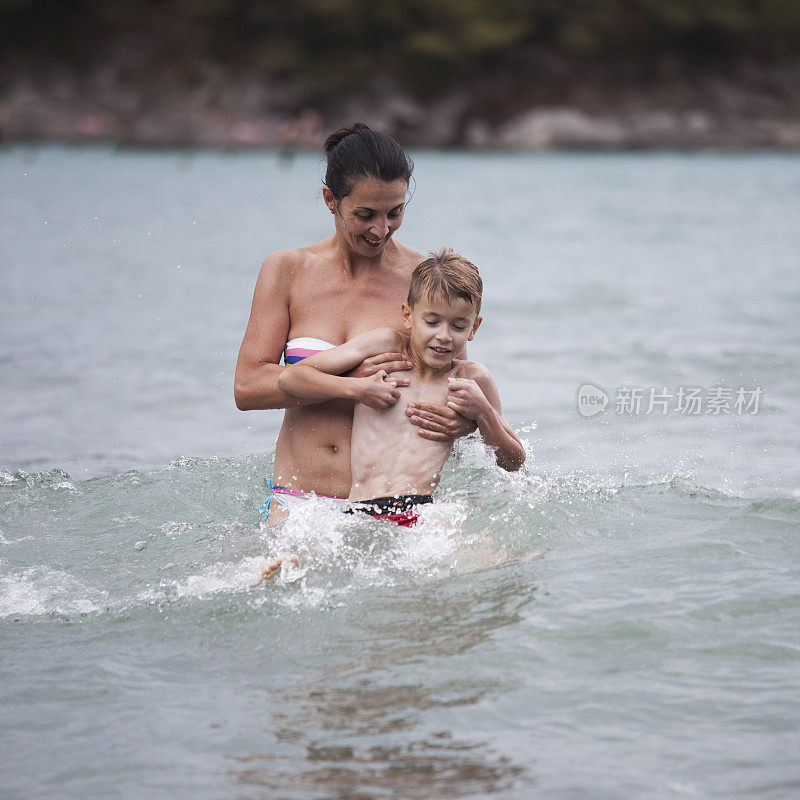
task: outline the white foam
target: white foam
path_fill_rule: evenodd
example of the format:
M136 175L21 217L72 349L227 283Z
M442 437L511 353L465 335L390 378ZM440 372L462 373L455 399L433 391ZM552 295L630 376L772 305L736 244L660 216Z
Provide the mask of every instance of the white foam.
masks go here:
M481 437L476 435L471 435L457 440L454 446L453 452L458 469L469 468L488 468L496 466L493 449L486 445Z
M261 572L267 565L267 559L260 557L248 557L236 562L219 563L212 565L198 574L189 576L184 580L174 584L175 593L178 598L201 598L220 593L240 591L250 588L258 578Z
M45 566L35 566L22 573L9 573L0 575L0 618L16 615L75 614L85 614L99 611L106 598L105 593L87 586L74 576L66 572L51 569Z
M10 472L6 470L0 470L0 486L9 486L15 484L17 480L14 475Z
M73 482L68 474L61 469L55 468L48 472L28 473L21 469L14 473L4 470L0 470L0 487L24 485L28 487L41 486L48 486L54 489L63 489L73 493L78 493L79 489Z
M351 593L367 587L396 585L410 577L425 580L440 578L455 569L463 570L473 565L476 546L466 526L473 510L466 498L446 499L419 508L420 522L410 529L363 515L347 515L326 499L316 498L294 506L286 522L278 527L261 527L262 551L260 555L244 557L236 561L220 561L203 566L194 574L153 585L137 597L139 603L159 603L185 599L204 599L220 594L253 592L254 602L270 601L292 609L337 605ZM252 588L265 568L279 557L284 558L280 571L256 591ZM501 554L484 535L480 543L483 564L496 562ZM169 522L163 529L168 536L183 529ZM286 557L296 553L300 563L297 567Z

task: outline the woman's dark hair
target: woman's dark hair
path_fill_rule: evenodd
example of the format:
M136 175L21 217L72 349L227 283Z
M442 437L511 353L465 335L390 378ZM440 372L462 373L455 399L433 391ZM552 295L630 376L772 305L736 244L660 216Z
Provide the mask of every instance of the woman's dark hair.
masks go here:
M342 128L329 136L325 143L325 151L327 158L327 168L324 183L332 192L337 201L349 195L358 179L372 178L387 182L403 179L408 183L411 177L414 164L394 138L384 133L374 131L362 123L356 123L351 127Z

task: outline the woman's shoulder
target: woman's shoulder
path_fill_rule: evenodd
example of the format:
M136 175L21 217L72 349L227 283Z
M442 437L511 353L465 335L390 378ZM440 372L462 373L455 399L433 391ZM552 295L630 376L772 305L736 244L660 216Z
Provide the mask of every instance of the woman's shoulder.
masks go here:
M291 281L297 275L310 267L315 260L321 257L325 257L325 251L327 240L310 245L296 248L276 250L269 254L262 264L261 271L261 278L287 280Z
M268 255L264 261L264 265L274 266L301 265L308 260L320 256L324 256L328 240L324 240L315 244L294 248L282 249L274 251Z
M397 249L396 250L397 256L400 261L405 267L410 267L411 271L424 261L426 257L421 253L415 249L395 239L392 240Z

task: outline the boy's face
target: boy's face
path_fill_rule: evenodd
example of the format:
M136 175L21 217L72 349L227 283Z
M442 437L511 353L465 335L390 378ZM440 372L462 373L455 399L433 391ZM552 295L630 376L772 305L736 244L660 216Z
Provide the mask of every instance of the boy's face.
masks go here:
M413 307L404 304L402 310L405 327L410 333L410 346L413 354L429 367L433 369L445 369L453 359L461 356L467 342L471 340L483 319L475 314L475 305L462 298L456 298L451 302L442 296L421 297Z

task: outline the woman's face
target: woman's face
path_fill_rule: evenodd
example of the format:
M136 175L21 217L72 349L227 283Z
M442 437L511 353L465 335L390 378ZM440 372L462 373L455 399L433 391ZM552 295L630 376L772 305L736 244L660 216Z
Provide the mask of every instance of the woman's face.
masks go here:
M386 182L371 178L365 178L358 181L349 195L337 202L328 188L323 186L323 196L328 207L334 213L337 232L343 237L350 248L361 255L375 256L380 254L389 240L402 223L407 193L407 183L401 179L391 182Z

